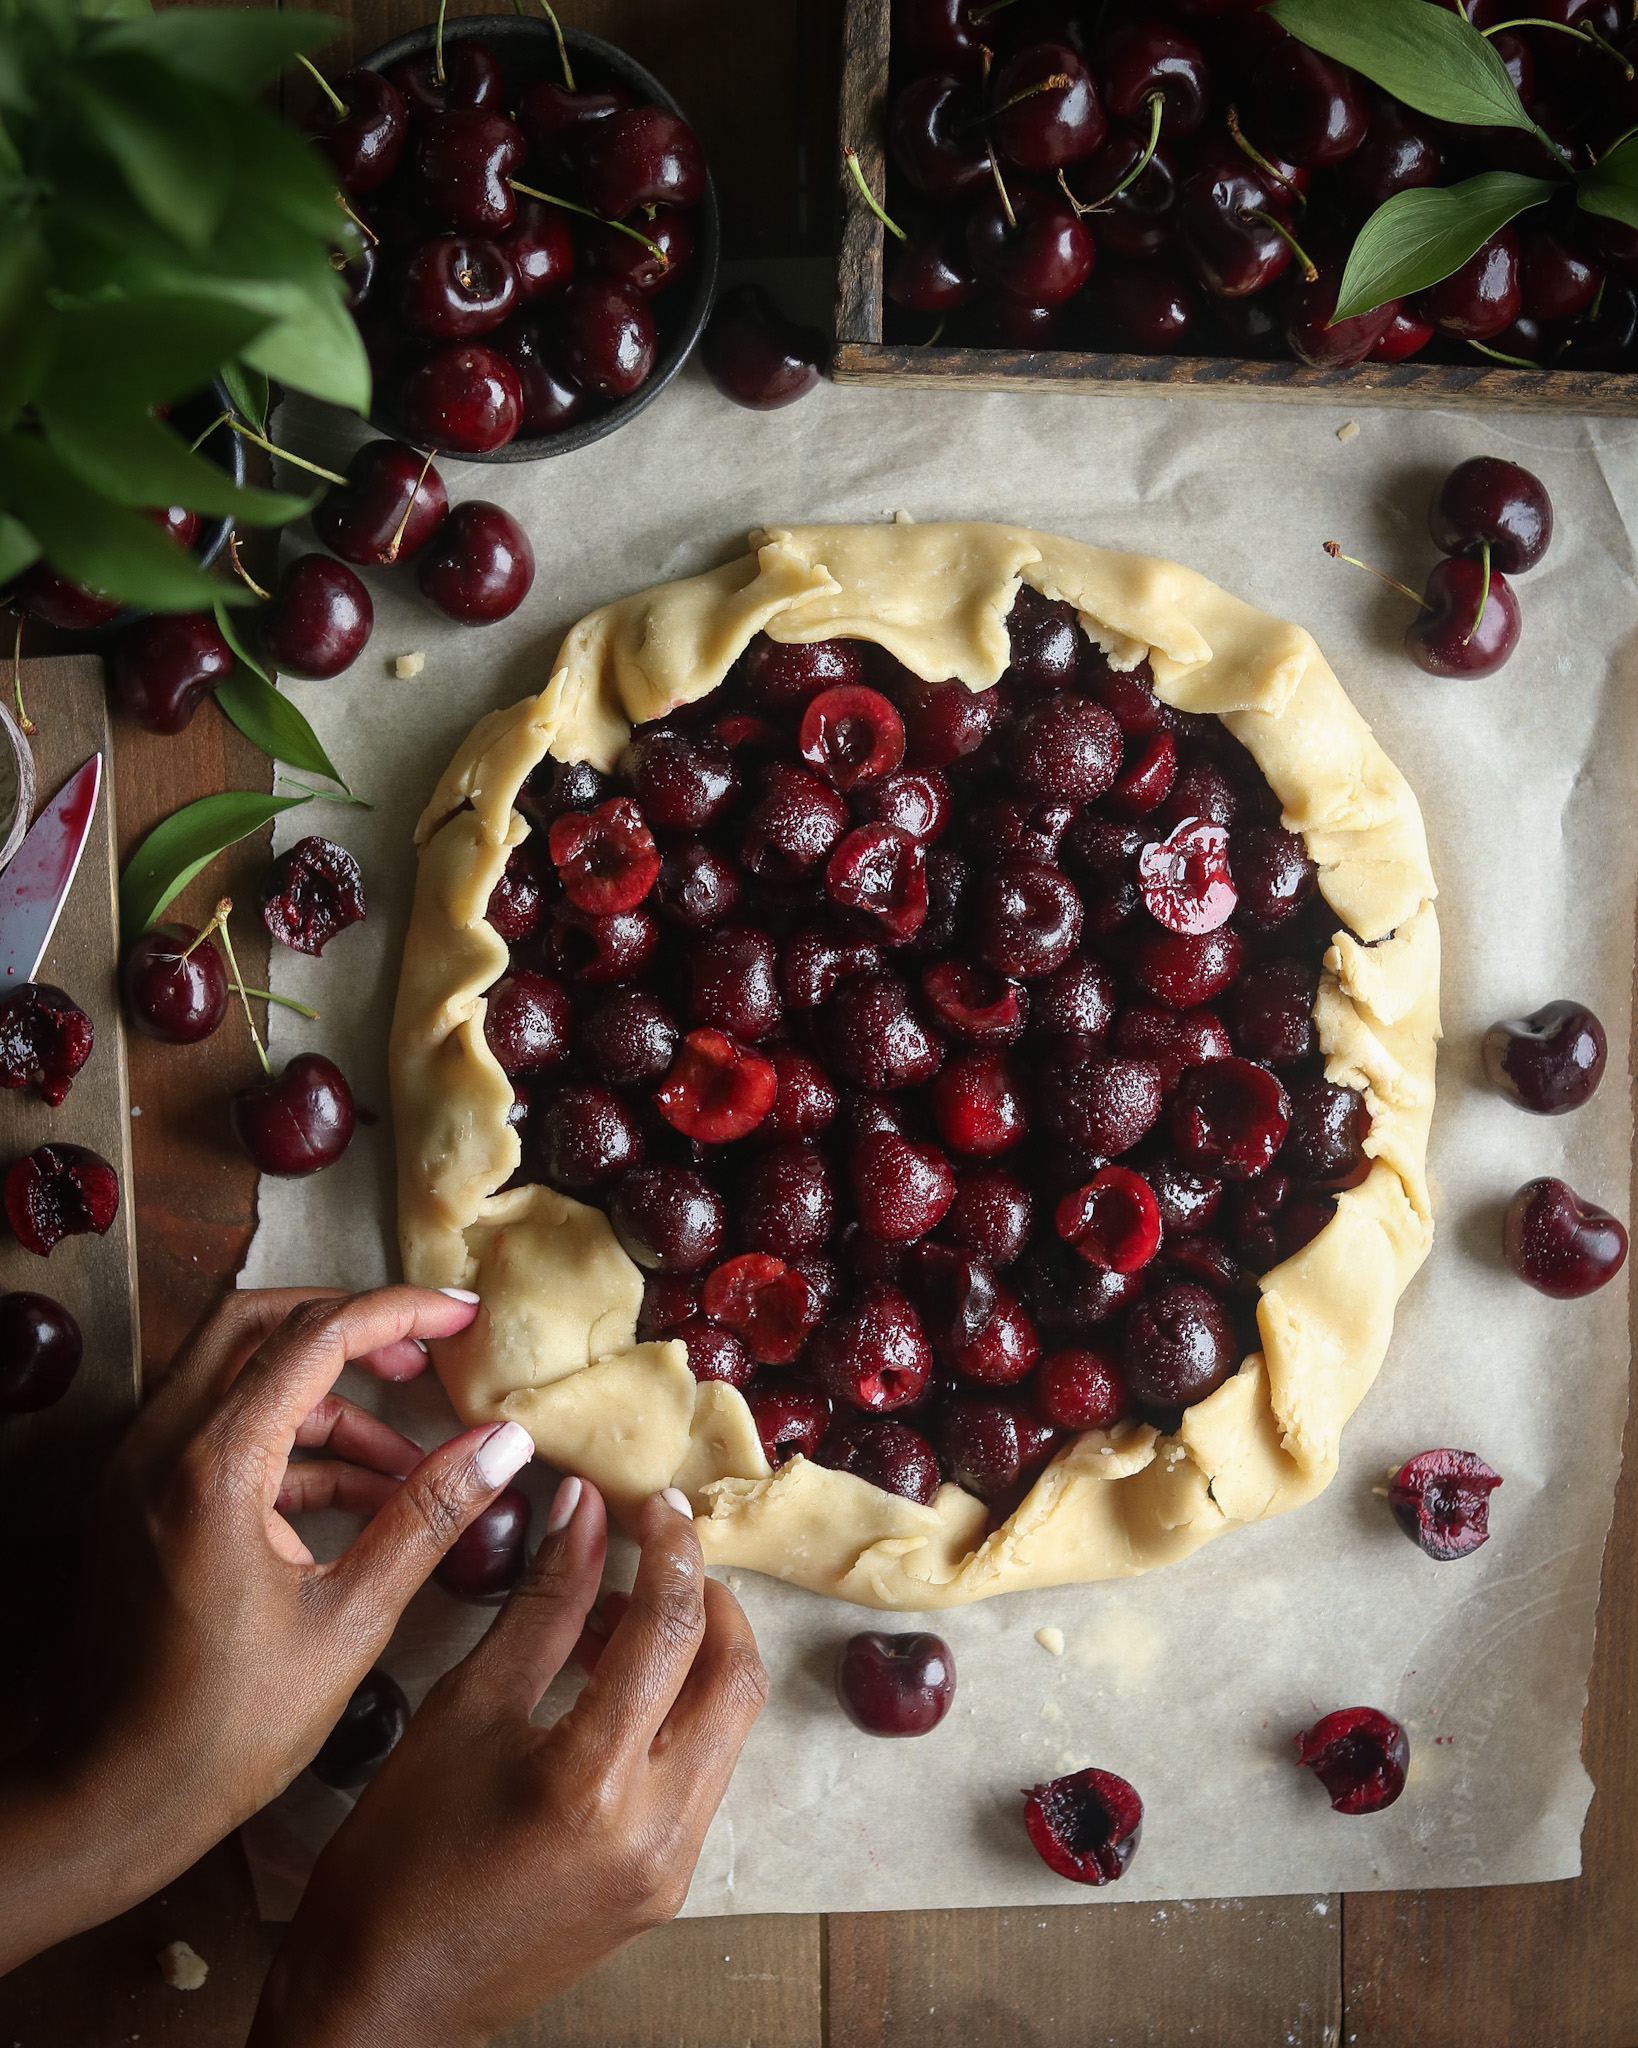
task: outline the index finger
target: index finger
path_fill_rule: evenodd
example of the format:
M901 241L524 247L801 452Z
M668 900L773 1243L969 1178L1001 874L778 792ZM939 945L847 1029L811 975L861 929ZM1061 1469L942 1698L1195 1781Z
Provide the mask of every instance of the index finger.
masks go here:
M630 1601L597 1661L596 1668L573 1711L576 1723L608 1748L646 1754L686 1680L705 1629L703 1557L684 1496L670 1489L646 1503L640 1523L642 1551Z

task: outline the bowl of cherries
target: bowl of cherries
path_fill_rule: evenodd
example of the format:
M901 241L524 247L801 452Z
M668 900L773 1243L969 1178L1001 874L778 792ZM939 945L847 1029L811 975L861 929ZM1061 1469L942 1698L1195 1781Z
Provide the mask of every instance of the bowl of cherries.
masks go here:
M423 28L386 43L329 88L313 114L315 136L366 239L348 272L350 306L372 361L376 423L420 446L477 461L526 461L575 450L613 431L641 411L675 374L697 341L712 304L719 250L718 206L701 146L675 101L651 75L616 47L580 31L522 17L480 16Z

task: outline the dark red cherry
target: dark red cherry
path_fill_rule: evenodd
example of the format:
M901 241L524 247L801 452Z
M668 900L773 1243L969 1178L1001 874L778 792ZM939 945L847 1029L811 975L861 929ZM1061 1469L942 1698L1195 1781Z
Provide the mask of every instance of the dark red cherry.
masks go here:
M1070 1433L1093 1429L1108 1429L1130 1412L1131 1398L1117 1360L1110 1352L1090 1345L1061 1348L1043 1359L1030 1385L1036 1411L1050 1427Z
M688 840L665 850L651 900L661 915L690 930L708 930L732 917L740 904L743 886L740 870L731 860L698 840Z
M236 1139L260 1172L281 1177L305 1176L330 1165L343 1154L353 1135L355 1119L352 1093L344 1076L331 1060L306 1052L291 1059L279 1075L237 1090L229 1100L230 1122Z
M859 643L839 639L802 643L784 643L760 634L753 638L731 673L755 704L772 713L796 712L813 694L832 687L859 686L864 682L864 666Z
M1050 175L1095 153L1103 142L1108 124L1093 76L1076 51L1060 43L1044 42L1024 47L1002 65L991 84L989 134L1008 161L1023 171Z
M1118 348L1155 355L1182 347L1195 325L1198 309L1194 292L1179 268L1171 263L1148 261L1108 265L1100 274L1100 300Z
M1562 1180L1545 1176L1523 1185L1509 1201L1504 1217L1503 1248L1509 1265L1520 1278L1544 1293L1559 1299L1579 1298L1607 1284L1625 1264L1629 1240L1623 1224L1599 1206L1584 1201Z
M1368 312L1338 320L1335 316L1345 267L1339 258L1319 262L1317 278L1310 283L1300 272L1292 272L1285 288L1285 340L1293 357L1313 368L1340 368L1364 361L1389 327L1402 302L1392 299Z
M926 921L929 901L926 854L920 842L893 826L872 824L855 827L839 841L825 868L825 888L832 902L874 920L887 944L900 944L912 937Z
M349 1789L373 1778L409 1725L412 1712L405 1692L389 1674L377 1667L369 1672L355 1689L341 1715L309 1765L314 1777L335 1789Z
M1521 249L1523 306L1526 313L1539 321L1570 319L1590 306L1605 276L1603 267L1541 226L1525 229Z
M564 370L577 385L604 396L620 398L635 392L651 375L656 357L656 334L652 315L642 294L607 277L593 276L575 280L562 294L558 309L559 345Z
M983 1045L1006 1045L1022 1036L1029 1013L1029 990L987 967L958 959L944 959L922 971L921 988L932 1014L952 1037Z
M1221 1058L1184 1069L1171 1109L1170 1133L1175 1150L1185 1162L1227 1179L1244 1180L1264 1171L1284 1143L1291 1123L1291 1101L1277 1077L1265 1067L1243 1058Z
M518 303L526 304L559 290L574 274L574 245L567 216L562 209L527 196L520 196L514 221L492 246L498 249L515 276Z
M1085 284L1093 269L1095 250L1091 233L1060 194L1021 185L1010 193L1011 220L998 192L980 197L967 223L968 249L979 280L1033 306L1052 307L1065 303Z
M943 1061L943 1044L925 1025L902 982L886 972L866 972L846 978L820 1012L818 1020L821 1049L833 1074L860 1087L876 1090L913 1086L930 1079Z
M1255 133L1266 140L1271 150L1300 166L1316 168L1337 163L1350 156L1364 142L1370 118L1359 75L1282 32L1257 50L1249 100L1255 116Z
M1462 340L1487 341L1516 320L1522 305L1520 245L1514 228L1504 227L1456 270L1421 294L1418 307L1440 332Z
M938 1461L930 1443L917 1431L882 1415L847 1416L833 1425L813 1455L815 1463L852 1474L877 1487L924 1505L931 1505L939 1486Z
M1182 175L1175 158L1163 147L1158 148L1141 170L1135 170L1147 147L1147 113L1143 135L1116 130L1094 156L1077 168L1070 183L1079 202L1096 206L1094 234L1100 255L1135 261L1158 254L1174 237Z
M14 1234L24 1249L46 1257L64 1237L86 1233L104 1234L112 1223L119 1204L118 1179L112 1167L93 1150L74 1144L45 1144L15 1161L7 1173L4 1192L5 1209Z
M989 1158L1011 1149L1026 1136L1030 1123L1023 1077L1002 1053L984 1048L955 1053L945 1064L930 1088L930 1101L939 1134L950 1149L966 1158Z
M1081 935L1082 903L1069 880L1059 869L1038 861L1013 859L1001 862L981 879L977 897L975 932L980 958L1000 974L1028 978L1048 974L1061 967L1074 951Z
M1288 1066L1319 1051L1313 1013L1318 987L1318 971L1307 963L1287 956L1271 956L1248 965L1228 994L1227 1007L1237 1050L1247 1059L1274 1067Z
M992 157L983 122L983 111L975 84L953 74L932 72L913 79L896 97L889 121L889 144L894 163L914 190L939 203L973 198L991 183Z
M1009 645L1009 680L1029 688L1045 691L1066 688L1076 681L1088 644L1080 629L1075 607L1066 601L1049 599L1022 582L1005 619Z
M931 69L979 72L993 43L981 24L973 22L973 0L901 0L893 15L894 54L896 62L901 52L908 69L913 72Z
M621 232L615 224L592 224L587 229L582 247L585 267L649 298L672 287L687 275L694 258L696 237L692 213L673 207L660 207L640 213L640 237Z
M721 1144L750 1134L770 1112L777 1092L777 1073L770 1063L718 1030L705 1029L689 1032L668 1079L655 1093L654 1102L667 1121L683 1135L708 1144Z
M1373 212L1400 191L1425 187L1438 183L1442 167L1439 136L1432 122L1395 99L1382 94L1374 103L1364 140L1345 163L1340 176L1349 200L1363 214Z
M1029 1191L1015 1175L999 1167L983 1166L958 1175L955 1196L939 1227L939 1238L998 1268L1009 1266L1019 1257L1028 1241L1034 1210Z
M953 808L949 781L936 769L895 773L875 783L858 785L852 795L854 814L862 820L894 826L925 845L937 839L948 826Z
M1261 291L1285 270L1293 258L1290 244L1275 224L1277 203L1269 184L1248 163L1209 162L1189 178L1178 196L1177 229L1180 249L1199 283L1218 299L1238 299Z
M1429 1556L1440 1561L1451 1561L1470 1554L1488 1540L1488 1498L1503 1477L1472 1452L1438 1448L1418 1454L1400 1467L1389 1482L1388 1501L1398 1527Z
M668 1165L639 1166L623 1175L609 1204L610 1219L624 1249L644 1270L668 1274L697 1273L713 1262L726 1239L727 1215L721 1196L702 1176L686 1168Z
M1098 1161L1130 1150L1154 1125L1162 1112L1162 1080L1160 1066L1149 1060L1108 1059L1070 1045L1048 1062L1038 1077L1037 1097L1040 1120L1060 1139Z
M795 1454L813 1459L830 1424L833 1406L828 1396L811 1384L774 1373L758 1373L755 1384L746 1389L745 1397L769 1464L776 1468Z
M916 687L904 708L907 759L913 770L944 769L977 750L999 723L1002 713L1001 701L994 691L971 691L956 678Z
M539 927L544 911L544 885L532 845L518 845L509 852L500 877L491 892L484 916L499 936L510 945L531 937Z
M1411 304L1401 301L1391 321L1373 346L1367 359L1374 362L1397 362L1409 359L1425 347L1434 337L1435 329Z
M1051 1452L1055 1433L1028 1408L1013 1401L962 1395L950 1400L938 1421L937 1448L948 1476L965 1490L991 1504L1002 1501L1037 1470Z
M1238 898L1238 913L1241 924L1258 931L1274 930L1294 915L1314 894L1318 874L1301 837L1278 827L1250 827L1234 832L1229 857Z
M863 782L881 779L899 767L905 751L904 724L896 707L878 691L854 686L826 689L807 701L798 734L798 746L804 760L836 788L848 792Z
M560 1065L569 1052L572 1005L562 982L529 969L515 968L487 989L485 1000L484 1036L487 1046L509 1078L538 1075ZM592 1033L599 1013L595 1013L587 1028L594 1065L601 1071L609 1061L620 1064L611 1052L606 1060L598 1058L605 1041ZM627 1074L628 1059L617 1074L603 1073L603 1079L636 1080L650 1078L647 1072Z
M1054 1217L1056 1230L1089 1264L1123 1274L1137 1272L1154 1258L1160 1247L1162 1232L1160 1211L1153 1191L1144 1176L1113 1163L1100 1169L1087 1184L1060 1199Z
M1153 927L1140 937L1130 970L1138 986L1160 1003L1174 1009L1190 1009L1209 1003L1225 991L1237 976L1243 955L1243 943L1233 930L1226 926L1202 934L1178 933Z
M808 1144L788 1140L767 1145L750 1165L740 1192L738 1208L739 1238L743 1245L788 1261L822 1249L829 1238L835 1215L835 1194L823 1155Z
M378 565L411 558L438 530L448 513L447 493L439 472L406 444L380 438L362 445L347 463L347 484L331 487L312 515L314 530L326 546L345 561L362 565Z
M864 1731L891 1738L925 1734L942 1722L954 1698L956 1679L954 1659L945 1640L929 1633L888 1634L873 1631L851 1636L838 1653L835 1672L836 1695L851 1720Z
M1488 546L1493 569L1515 576L1534 567L1546 553L1554 533L1551 501L1539 479L1515 463L1492 457L1475 457L1457 466L1438 488L1429 507L1429 529L1436 546L1448 556L1478 556Z
M1486 593L1483 563L1464 557L1441 560L1430 570L1425 588L1429 608L1409 624L1403 637L1408 655L1426 672L1439 676L1480 679L1496 673L1512 655L1521 632L1521 615L1517 599L1501 570L1491 569Z
M423 597L451 618L466 625L483 625L511 615L525 599L534 579L535 559L528 535L508 511L485 500L467 500L455 506L417 563L416 580Z
M850 1154L849 1171L857 1219L871 1236L889 1243L910 1243L934 1229L954 1198L955 1176L948 1160L935 1144L919 1144L889 1129L861 1139Z
M776 761L763 770L760 796L749 813L741 843L742 858L753 874L771 881L794 881L823 862L850 823L846 803L827 782L803 768Z
M460 454L489 452L515 437L522 417L522 390L517 370L502 354L480 342L453 343L436 351L411 373L400 400L404 422L414 439L429 447Z
M845 979L880 968L881 949L870 940L832 928L804 927L791 934L781 949L780 986L787 1006L794 1010L811 1010L828 1001Z
M1162 101L1160 135L1170 142L1193 134L1203 123L1211 98L1211 76L1204 54L1194 42L1165 23L1139 20L1117 27L1102 43L1099 58L1109 116L1146 136L1150 124L1150 95L1159 94Z
M775 940L764 929L731 924L712 931L690 949L687 970L690 1021L746 1041L766 1037L781 1021L783 1008L777 976L778 950Z
M1395 1803L1404 1788L1409 1761L1409 1745L1402 1726L1374 1708L1358 1707L1331 1713L1296 1738L1297 1764L1313 1770L1324 1786L1334 1810L1349 1815L1376 1813Z
M404 270L401 304L406 324L417 333L439 340L468 338L486 332L503 322L519 303L519 278L510 258L497 243L469 233L435 236L415 249Z
M652 888L661 864L656 844L639 807L630 797L619 797L590 812L566 812L554 821L548 833L548 850L570 902L592 915L607 915L634 910Z
M1025 1822L1029 1838L1044 1861L1056 1874L1079 1883L1100 1885L1117 1881L1129 1866L1142 1838L1142 1802L1130 1783L1116 1774L1098 1769L1085 1769L1026 1790Z
M554 914L547 948L555 970L573 979L592 984L617 983L631 978L647 968L659 944L659 926L647 906L628 912L601 916L583 911L565 902Z
M1586 1007L1566 1000L1547 1004L1525 1018L1496 1023L1486 1032L1482 1045L1485 1072L1492 1086L1526 1109L1538 1114L1563 1114L1584 1104L1596 1090L1605 1070L1607 1038L1598 1018Z
M1294 1082L1290 1091L1290 1127L1281 1163L1284 1169L1315 1185L1332 1189L1354 1185L1366 1178L1370 1161L1361 1148L1371 1125L1362 1096L1355 1090L1321 1079Z
M630 107L630 96L621 88L571 88L547 78L526 87L517 104L517 119L530 144L536 167L549 178L574 178L587 130Z
M477 1603L498 1601L520 1578L527 1562L527 1538L532 1509L528 1497L515 1487L506 1487L461 1533L433 1571L437 1584L459 1599Z
M414 170L416 193L431 218L468 234L489 235L509 227L516 215L517 199L509 179L521 169L528 148L521 130L502 113L488 107L452 107L425 120L415 149Z
M221 954L210 940L198 945L199 932L189 925L172 924L147 930L129 951L121 975L128 1014L144 1034L175 1044L195 1043L210 1035L225 1018L229 997L227 973Z
M630 787L649 823L668 830L697 832L720 820L731 808L739 796L739 779L729 750L713 740L666 729L637 732L620 757L617 770Z
M932 1372L932 1353L913 1305L902 1291L884 1282L869 1282L859 1289L849 1310L826 1321L813 1338L810 1353L812 1367L823 1387L834 1399L872 1414L884 1414L908 1405L922 1395Z
M401 90L387 76L365 69L354 69L336 82L335 90L348 111L337 115L327 95L321 95L305 124L330 167L338 184L353 198L375 190L389 179L397 167L409 132L410 108Z
M475 40L451 38L443 47L441 72L437 53L433 48L396 64L388 75L404 95L414 117L419 119L451 109L499 107L505 98L505 81L500 62L487 46Z
M33 564L16 580L12 590L30 616L66 631L86 631L109 622L122 610L122 602L65 577L43 560Z
M80 1366L84 1347L79 1326L72 1314L52 1298L36 1293L15 1290L0 1297L0 1412L17 1413L37 1411L55 1403L67 1392Z
M694 133L681 116L662 106L650 104L629 108L585 125L581 130L578 163L582 195L593 210L605 219L622 219L640 207L653 205L694 206L704 196L707 182L706 160Z
M529 438L555 434L587 415L597 401L592 394L558 368L546 316L510 321L490 335L489 345L510 363L518 376L521 395L519 432Z
M1625 278L1609 277L1595 302L1565 326L1556 366L1581 370L1617 370L1629 368L1638 354L1638 288Z
M315 834L302 839L271 863L259 890L259 912L272 939L315 957L335 935L367 917L367 906L359 862L344 846Z
M313 680L331 679L350 666L366 646L373 628L373 605L367 589L353 571L343 563L316 552L297 557L282 574L272 603L261 619L262 644L271 663L282 672Z
M758 1363L743 1343L730 1331L697 1316L678 1325L667 1333L670 1339L681 1342L686 1346L688 1366L696 1381L716 1380L740 1388L747 1386L757 1373Z
M1128 1315L1122 1340L1122 1364L1135 1399L1146 1405L1163 1408L1188 1407L1205 1397L1232 1374L1239 1360L1232 1319L1217 1297L1199 1285L1173 1281L1147 1294Z
M92 1019L61 989L46 983L25 982L0 1001L0 1088L20 1088L37 1081L42 1097L51 1106L60 1105L68 1095L73 1079L91 1055L95 1037Z
M719 294L701 340L701 360L722 395L749 409L774 410L795 402L815 387L829 350L822 332L789 319L761 285L743 282Z
M116 699L124 710L147 730L168 735L183 731L204 699L234 672L235 659L212 616L201 614L159 614L138 621L123 632L116 643L111 662L111 679Z
M888 299L910 310L936 316L946 314L970 303L979 289L960 222L947 217L918 232L907 231L908 240L890 244L884 287Z

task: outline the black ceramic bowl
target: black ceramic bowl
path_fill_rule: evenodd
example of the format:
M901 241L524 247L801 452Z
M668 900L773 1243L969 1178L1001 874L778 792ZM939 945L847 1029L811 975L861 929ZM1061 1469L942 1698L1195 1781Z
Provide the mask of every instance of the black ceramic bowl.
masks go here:
M720 224L714 185L708 173L705 192L696 210L698 240L690 277L650 301L659 335L654 373L637 392L554 434L517 438L489 452L445 451L452 460L477 463L507 463L537 460L585 447L618 429L642 411L676 374L696 344L712 307L719 260ZM562 79L556 36L547 21L493 14L445 21L444 46L463 40L479 40L493 52L505 74L508 107L538 78ZM622 86L640 103L657 103L686 120L687 115L661 83L623 51L599 38L565 24L563 32L578 88ZM362 67L383 71L432 49L435 29L430 24L381 46L362 60ZM372 409L372 423L400 438L410 438L383 400Z

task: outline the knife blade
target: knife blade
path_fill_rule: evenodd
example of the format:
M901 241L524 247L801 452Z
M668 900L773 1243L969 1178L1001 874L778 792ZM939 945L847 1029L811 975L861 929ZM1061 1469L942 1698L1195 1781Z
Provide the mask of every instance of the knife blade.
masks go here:
M33 979L51 939L78 868L98 800L102 769L101 752L89 757L39 814L7 868L0 872L0 997Z

